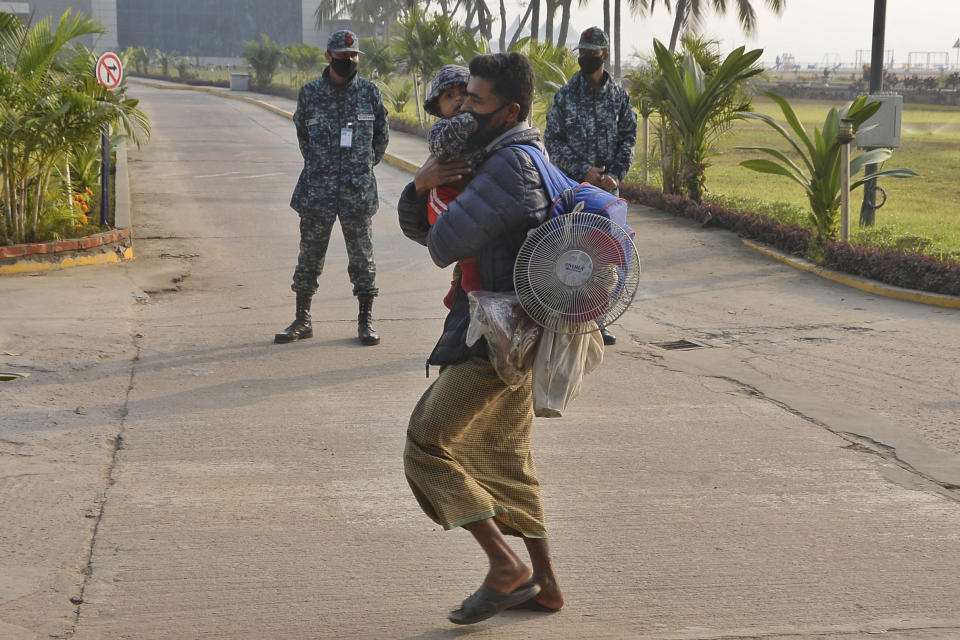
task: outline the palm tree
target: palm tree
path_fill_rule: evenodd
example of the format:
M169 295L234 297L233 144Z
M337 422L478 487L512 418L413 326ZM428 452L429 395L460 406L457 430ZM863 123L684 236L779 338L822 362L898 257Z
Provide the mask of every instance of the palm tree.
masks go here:
M407 17L409 9L415 5L407 0L321 0L314 14L318 30L322 29L331 23L347 19L355 23L373 25L376 32L382 33L386 42L392 28L398 20ZM431 1L427 0L419 9L425 13L429 7Z
M466 15L462 25L472 33L479 33L487 40L492 39L492 16L489 9L486 4L485 0L459 0L452 10L443 9L440 15L451 17L455 15L460 11L464 11Z
M286 62L293 67L295 84L299 86L304 85L319 72L324 62L324 52L322 48L302 43L294 43L287 46L283 51Z
M421 112L421 88L424 76L437 64L438 60L435 49L438 38L436 21L428 20L422 9L415 5L410 8L405 18L397 23L397 31L392 43L397 59L406 69L413 79L416 110L419 124L424 125L424 118Z
M93 72L96 56L80 44L68 49L69 41L79 36L103 32L96 22L66 10L54 31L49 17L31 26L0 13L0 93L5 97L0 103L0 199L2 203L2 236L16 242L37 239L39 230L48 217L73 214L69 160L75 147L93 143L108 124L120 128L139 146L150 130L146 116L136 108L137 101L125 97L125 85L111 92L98 83Z
M254 72L254 84L261 89L269 87L283 57L284 53L282 48L265 34L261 34L260 40L247 42L242 56L247 59Z
M622 0L615 0L614 13L614 25L611 37L613 41L614 75L618 80L622 77L621 72L621 6ZM636 18L650 10L657 0L627 0L628 7L632 16ZM663 0L668 5L669 7L669 0Z
M380 78L385 78L393 73L396 67L396 57L392 45L388 42L382 42L374 38L361 38L360 47L364 54L361 58L360 63L363 77ZM321 51L321 60L323 59Z
M719 15L726 15L728 7L727 0L676 0L674 23L670 39L669 50L674 52L682 28L696 27L703 21L708 2ZM740 25L746 35L752 35L757 30L756 15L751 0L732 0L735 2ZM786 6L786 0L764 0L765 5L779 16ZM669 9L669 0L665 1Z
M742 113L740 117L760 120L779 133L791 145L794 157L799 157L799 164L785 154L771 147L741 146L737 148L762 152L778 160L754 159L741 162L741 166L762 173L784 176L794 181L804 189L810 205L809 219L817 233L808 250L808 256L815 260L821 259L827 240L835 236L838 212L841 204L841 145L838 138L841 116L851 120L855 131L879 110L880 102L867 103L867 96L861 96L841 111L831 107L821 129L815 128L813 137L808 133L787 101L778 95L765 93L779 105L793 134L769 116L756 113ZM908 178L918 175L912 170L901 167L874 172L868 167L889 159L893 153L888 149L874 149L852 159L850 163L850 175L854 176L863 168L866 175L850 183L851 191L878 177Z
M762 54L761 48L748 51L743 46L736 49L716 65L701 50L700 57L708 59L707 70L698 61L697 56L689 50L679 59L659 41L654 39L654 54L659 74L652 77L652 83L640 90L654 100L675 151L672 161L679 163L679 185L691 200L700 202L703 194L708 157L713 153L714 145L718 138L729 130L739 113L749 110L749 100L741 88L746 80L763 72L762 66L755 64ZM691 41L690 50L703 45L703 41ZM661 139L661 153L666 148Z

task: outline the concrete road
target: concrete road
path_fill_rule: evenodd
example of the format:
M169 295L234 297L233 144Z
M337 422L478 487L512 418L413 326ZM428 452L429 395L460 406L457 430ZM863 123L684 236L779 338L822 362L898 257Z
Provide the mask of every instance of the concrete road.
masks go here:
M382 345L359 346L342 237L335 231L315 307L316 338L298 345L272 345L272 334L290 322L294 302L289 282L297 251L297 218L286 205L301 164L291 123L257 107L204 94L137 88L155 129L150 146L130 153L137 260L132 263L0 279L0 368L32 374L0 388L0 638L157 639L453 638L638 638L664 640L738 638L960 638L960 405L960 312L877 298L792 270L744 247L736 238L638 207L630 212L645 268L643 291L614 329L621 339L564 418L536 422L534 440L552 541L569 604L561 614L508 613L467 629L447 624L445 613L479 584L485 564L465 531L442 532L419 511L404 481L400 456L407 416L427 384L423 363L442 325L441 297L450 278L398 232L393 205L409 175L387 164L377 168L383 206L374 223L381 296L374 307ZM674 352L657 345L681 338L702 347Z

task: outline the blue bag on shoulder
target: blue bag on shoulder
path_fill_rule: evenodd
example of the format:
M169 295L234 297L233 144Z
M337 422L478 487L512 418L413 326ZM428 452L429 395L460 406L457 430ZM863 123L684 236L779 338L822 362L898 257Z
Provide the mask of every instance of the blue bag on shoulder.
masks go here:
M626 200L588 183L577 183L549 161L539 149L531 145L510 145L527 152L536 165L552 204L547 218L551 218L578 210L602 216L616 223L633 237L634 233L626 223L628 204Z

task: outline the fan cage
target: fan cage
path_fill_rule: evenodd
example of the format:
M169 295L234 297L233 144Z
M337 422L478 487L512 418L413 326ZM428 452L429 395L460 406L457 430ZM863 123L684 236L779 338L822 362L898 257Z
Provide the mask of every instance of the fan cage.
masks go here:
M530 232L519 250L514 269L514 283L518 298L525 311L540 326L560 333L579 334L591 332L610 324L622 315L632 302L639 285L640 268L639 255L630 235L620 225L600 215L579 212L567 214L550 219Z

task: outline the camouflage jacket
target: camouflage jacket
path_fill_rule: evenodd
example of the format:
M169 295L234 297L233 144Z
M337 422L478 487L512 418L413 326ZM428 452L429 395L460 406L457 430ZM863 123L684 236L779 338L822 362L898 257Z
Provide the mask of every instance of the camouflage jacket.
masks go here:
M387 146L389 137L386 112L379 89L372 82L356 76L345 85L338 87L329 82L329 68L320 77L303 86L299 93L297 109L293 118L296 128L300 150L304 159L304 165L289 205L302 215L336 212L346 216L372 215L378 208L378 194L373 168L381 159ZM350 146L340 146L346 142L344 132L349 132Z
M628 93L606 72L601 87L594 87L578 72L557 93L548 114L544 140L552 162L571 178L582 181L589 169L595 166L607 168L605 172L620 182L628 171L633 159L637 128L637 120L630 104Z

